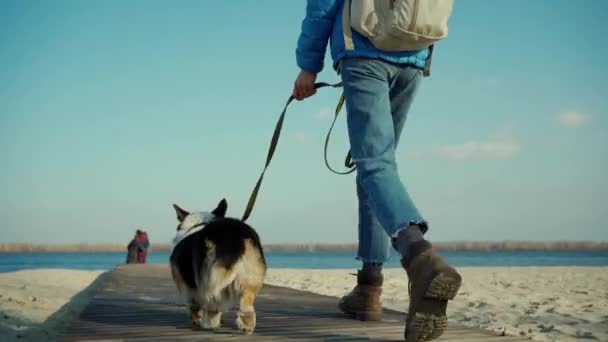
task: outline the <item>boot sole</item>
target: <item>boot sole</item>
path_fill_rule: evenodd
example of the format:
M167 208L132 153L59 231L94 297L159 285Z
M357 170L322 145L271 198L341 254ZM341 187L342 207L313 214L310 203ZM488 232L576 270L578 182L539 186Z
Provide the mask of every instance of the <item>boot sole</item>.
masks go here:
M380 321L382 318L382 312L380 311L356 311L348 310L348 308L344 307L341 305L339 305L340 310L345 314L351 317L352 318L362 321Z
M414 314L414 318L407 324L405 334L405 340L408 342L424 342L433 340L441 336L447 330L448 324L446 313L447 301L454 299L462 283L462 278L454 269L443 272L434 277L428 287L424 297L418 306L419 311Z
M355 319L362 321L379 321L383 318L381 312L373 311L366 311L364 312L354 312L353 314Z
M443 300L453 300L457 294L460 288L462 281L461 276L454 270L450 270L441 273L434 277L427 290L425 297L434 299Z
M404 336L406 342L424 342L433 340L441 336L447 328L448 323L447 316L439 316L431 314L421 313L416 313L413 319L408 324L405 331Z

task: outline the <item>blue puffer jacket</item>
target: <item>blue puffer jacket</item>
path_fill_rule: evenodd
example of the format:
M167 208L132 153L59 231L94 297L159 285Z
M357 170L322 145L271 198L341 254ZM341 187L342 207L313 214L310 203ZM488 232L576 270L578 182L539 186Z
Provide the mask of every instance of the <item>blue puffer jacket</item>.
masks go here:
M399 52L385 52L379 50L365 37L353 30L352 37L355 49L351 51L345 50L345 46L342 25L342 12L345 0L307 0L306 15L302 23L300 35L297 42L296 57L297 64L300 69L316 74L322 70L327 44L330 37L331 53L335 68L340 59L346 56L355 57L380 58L394 63L407 64L423 69L429 54L429 50L425 49L417 51Z

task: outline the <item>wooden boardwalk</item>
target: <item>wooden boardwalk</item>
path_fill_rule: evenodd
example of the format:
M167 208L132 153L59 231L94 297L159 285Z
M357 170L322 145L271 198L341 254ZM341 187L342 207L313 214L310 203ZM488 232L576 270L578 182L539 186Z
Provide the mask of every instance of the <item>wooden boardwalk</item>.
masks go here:
M346 318L338 311L336 298L280 287L266 285L256 301L257 326L252 336L244 336L235 330L235 313L231 312L224 315L222 327L214 332L192 329L184 306L177 306L175 290L168 267L160 265L122 265L107 274L99 290L77 320L73 321L61 341L275 341L285 341L293 339L300 341L403 341L404 314L386 309L381 322L361 322ZM436 341L525 341L521 338L497 336L485 331L455 326L450 326L448 331Z

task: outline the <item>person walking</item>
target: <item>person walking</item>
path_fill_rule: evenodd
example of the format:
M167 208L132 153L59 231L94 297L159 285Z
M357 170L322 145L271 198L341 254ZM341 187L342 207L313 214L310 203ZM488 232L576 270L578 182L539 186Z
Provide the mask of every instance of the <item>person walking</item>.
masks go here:
M429 74L433 46L415 50L387 51L379 48L367 37L355 30L344 20L350 20L350 0L308 0L296 47L296 63L300 70L294 83L293 95L296 100L303 100L315 94L314 87L318 73L323 70L327 43L330 42L334 69L341 75L347 114L347 127L353 162L357 165L356 190L358 201L358 260L362 261L362 267L357 273L357 283L350 293L341 298L338 305L341 311L360 320L380 320L382 309L380 299L383 281L382 267L389 257L391 248L399 252L401 264L407 273L410 299L405 329L405 341L428 341L441 336L447 327L446 308L449 300L453 299L460 287L462 279L459 273L440 256L425 237L429 225L415 204L398 173L395 152L409 111L424 76ZM386 4L395 3L387 0Z

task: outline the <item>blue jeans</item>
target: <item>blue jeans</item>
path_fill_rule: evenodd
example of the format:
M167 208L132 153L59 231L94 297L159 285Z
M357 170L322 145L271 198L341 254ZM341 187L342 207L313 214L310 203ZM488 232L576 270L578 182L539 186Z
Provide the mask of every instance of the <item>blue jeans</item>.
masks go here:
M356 181L359 210L359 246L357 259L367 262L385 263L390 255L390 237L410 224L425 222L409 195L398 174L395 153L406 118L422 77L422 70L408 66L392 64L381 60L360 58L347 58L342 61L341 72L344 89L348 131L353 161L357 167Z

